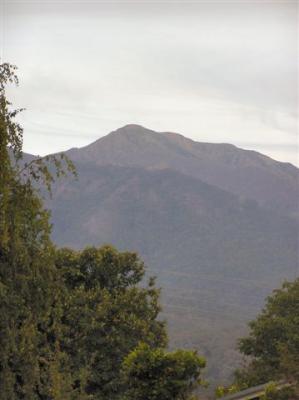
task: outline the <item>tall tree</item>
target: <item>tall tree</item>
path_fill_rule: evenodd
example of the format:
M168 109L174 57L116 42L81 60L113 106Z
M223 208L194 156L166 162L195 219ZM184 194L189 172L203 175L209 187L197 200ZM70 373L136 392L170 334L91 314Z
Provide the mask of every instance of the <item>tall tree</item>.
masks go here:
M49 168L50 159L46 160L39 158L28 165L21 164L22 154L23 130L15 119L20 110L11 110L11 105L6 96L6 87L8 83L18 84L14 66L6 63L0 65L0 244L0 399L67 399L68 376L60 371L64 356L60 351L58 339L59 313L59 286L54 261L54 249L50 240L49 213L43 209L42 203L33 186L33 180L42 180L49 186L54 177ZM59 175L64 172L61 160L57 160L55 174Z
M111 246L105 246L101 248L90 247L80 252L69 249L63 249L57 252L56 264L62 275L67 289L63 321L66 332L63 348L70 357L72 368L72 375L76 377L77 385L95 399L118 399L123 397L123 384L121 374L122 361L142 341L146 342L151 348L164 347L167 341L164 323L157 318L160 311L159 298L159 291L154 286L154 282L151 278L147 284L140 285L145 273L144 265L135 253L119 252Z
M145 271L144 265L135 253L119 252L111 246L105 246L101 248L90 247L80 252L69 249L63 249L57 252L56 265L61 272L67 288L63 321L66 331L63 348L70 357L72 374L75 378L77 386L81 391L98 400L110 399L133 400L149 399L166 400L185 399L200 382L201 369L205 366L205 361L194 352L181 350L171 353L165 351L167 340L164 322L157 319L160 310L159 299L159 291L155 288L153 278L146 284L140 285L144 277Z

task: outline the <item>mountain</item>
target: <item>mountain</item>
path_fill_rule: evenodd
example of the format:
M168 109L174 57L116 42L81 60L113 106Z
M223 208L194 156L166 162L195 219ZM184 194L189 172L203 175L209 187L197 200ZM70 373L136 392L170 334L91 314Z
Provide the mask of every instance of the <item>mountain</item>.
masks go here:
M83 148L70 150L68 154L74 161L89 162L99 165L136 166L148 169L160 169L170 168L191 176L243 197L255 200L261 205L283 213L294 215L299 215L299 186L298 169L291 164L278 162L257 152L240 149L235 146L228 144L198 143L181 135L170 133L159 133L149 130L137 125L127 125Z
M172 133L157 133L136 125L128 125L81 149L71 149L66 154L75 162L79 176L78 180L64 180L55 184L52 199L47 199L47 206L52 210L53 238L58 245L80 248L86 245L110 243L119 248L138 251L148 266L148 275L157 275L157 284L162 287L162 302L170 333L170 346L196 347L208 357L208 378L213 382L227 379L240 360L235 347L237 338L246 332L246 323L259 312L265 297L285 279L293 279L298 273L298 169L289 164L281 163L255 152L243 150L228 144L199 143Z

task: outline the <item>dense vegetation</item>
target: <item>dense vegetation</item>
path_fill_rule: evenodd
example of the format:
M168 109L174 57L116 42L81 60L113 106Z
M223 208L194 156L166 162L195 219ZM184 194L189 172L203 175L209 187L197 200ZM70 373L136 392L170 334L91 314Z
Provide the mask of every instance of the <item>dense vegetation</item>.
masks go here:
M250 358L248 365L242 369L236 372L236 384L241 387L264 383L273 380L277 381L284 380L292 383L293 392L289 389L285 389L285 398L298 398L299 394L299 277L295 281L284 283L281 289L275 290L272 296L269 297L265 307L261 314L255 320L250 323L250 335L240 340L239 348L242 353ZM276 398L283 398L281 392Z
M236 371L234 384L228 388L218 388L218 394L220 395L241 390L253 386L273 381L276 382L288 382L292 386L277 390L274 385L270 385L265 399L274 400L297 399L299 395L299 277L294 282L285 282L281 288L274 291L272 295L268 297L265 307L257 318L249 324L250 330L249 336L239 340L239 349L242 354L246 356L247 360L246 364L243 368Z
M57 249L50 240L49 214L43 207L42 201L35 188L35 181L42 182L50 189L55 178L75 170L72 163L62 155L58 157L38 158L26 164L21 164L23 132L21 126L14 120L20 110L12 110L5 91L7 83L18 83L15 67L4 63L0 67L0 306L0 399L56 400L81 399L186 399L200 381L200 374L205 362L195 352L179 351L170 353L165 350L167 339L164 323L159 320L159 293L152 278L147 284L143 281L145 269L137 254L125 252L121 253L109 246L101 248L90 247L80 252L69 249Z
M272 296L269 297L265 307L261 314L255 320L250 323L250 335L240 340L239 350L247 356L253 357L246 368L237 372L236 376L239 383L246 383L250 385L264 382L270 379L289 379L295 382L299 383L299 371L298 367L299 363L299 277L295 281L284 283L281 289L275 290Z

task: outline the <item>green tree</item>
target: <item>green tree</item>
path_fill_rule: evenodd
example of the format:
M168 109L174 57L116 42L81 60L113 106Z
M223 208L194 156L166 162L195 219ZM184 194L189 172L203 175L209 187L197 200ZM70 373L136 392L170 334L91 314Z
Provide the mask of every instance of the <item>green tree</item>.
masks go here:
M246 367L236 372L236 383L241 387L246 387L270 381L283 379L292 382L294 388L298 391L299 379L299 278L292 282L287 282L283 284L282 288L275 290L267 300L266 306L258 317L249 324L250 328L250 335L240 340L239 344L239 348L242 353L250 358Z
M128 400L184 400L190 398L193 391L201 382L200 377L201 370L205 365L205 360L197 355L196 352L180 350L172 352L167 352L163 349L159 348L153 349L148 345L144 343L140 343L138 347L127 356L123 364L123 372L127 389L124 397Z
M145 272L144 265L135 253L119 252L111 246L105 246L101 248L90 247L81 252L68 249L62 249L57 252L56 264L62 275L67 289L63 321L66 332L63 347L70 357L72 368L72 375L76 377L77 386L84 390L95 399L108 399L122 398L123 384L121 377L121 368L123 360L137 345L139 341L144 340L152 348L166 345L166 333L164 323L156 319L160 311L159 298L159 291L154 286L154 282L152 278L147 285L139 286Z
M56 273L54 259L54 249L50 240L49 214L43 208L42 203L33 186L33 181L42 181L49 186L54 179L49 167L50 159L44 160L39 158L28 165L22 164L22 152L23 130L15 119L20 110L11 110L11 105L6 96L6 86L10 83L18 84L14 66L6 63L0 65L0 233L0 399L67 399L70 387L68 373L62 372L65 356L59 349L59 323L61 307L59 305L59 279ZM57 159L56 164L55 175L64 173L62 164L63 158Z

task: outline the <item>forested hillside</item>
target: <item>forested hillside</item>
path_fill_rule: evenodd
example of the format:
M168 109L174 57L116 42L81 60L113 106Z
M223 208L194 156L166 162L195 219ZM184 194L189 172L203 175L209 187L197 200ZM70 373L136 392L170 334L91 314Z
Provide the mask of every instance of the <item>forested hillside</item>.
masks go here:
M159 134L134 125L129 125L82 149L71 150L66 154L75 161L78 173L78 180L68 180L53 186L53 198L46 202L52 213L53 239L58 244L81 248L88 244L98 244L110 243L121 249L137 250L146 262L149 272L158 276L157 284L162 287L162 297L164 313L170 330L171 345L189 346L199 348L209 357L208 376L215 380L226 379L240 358L235 348L235 341L246 329L246 324L259 310L265 297L286 278L292 279L298 274L298 233L297 214L298 169L289 164L280 163L255 152L245 151L230 145L197 143L175 134ZM235 361L223 366L223 360L228 358Z

